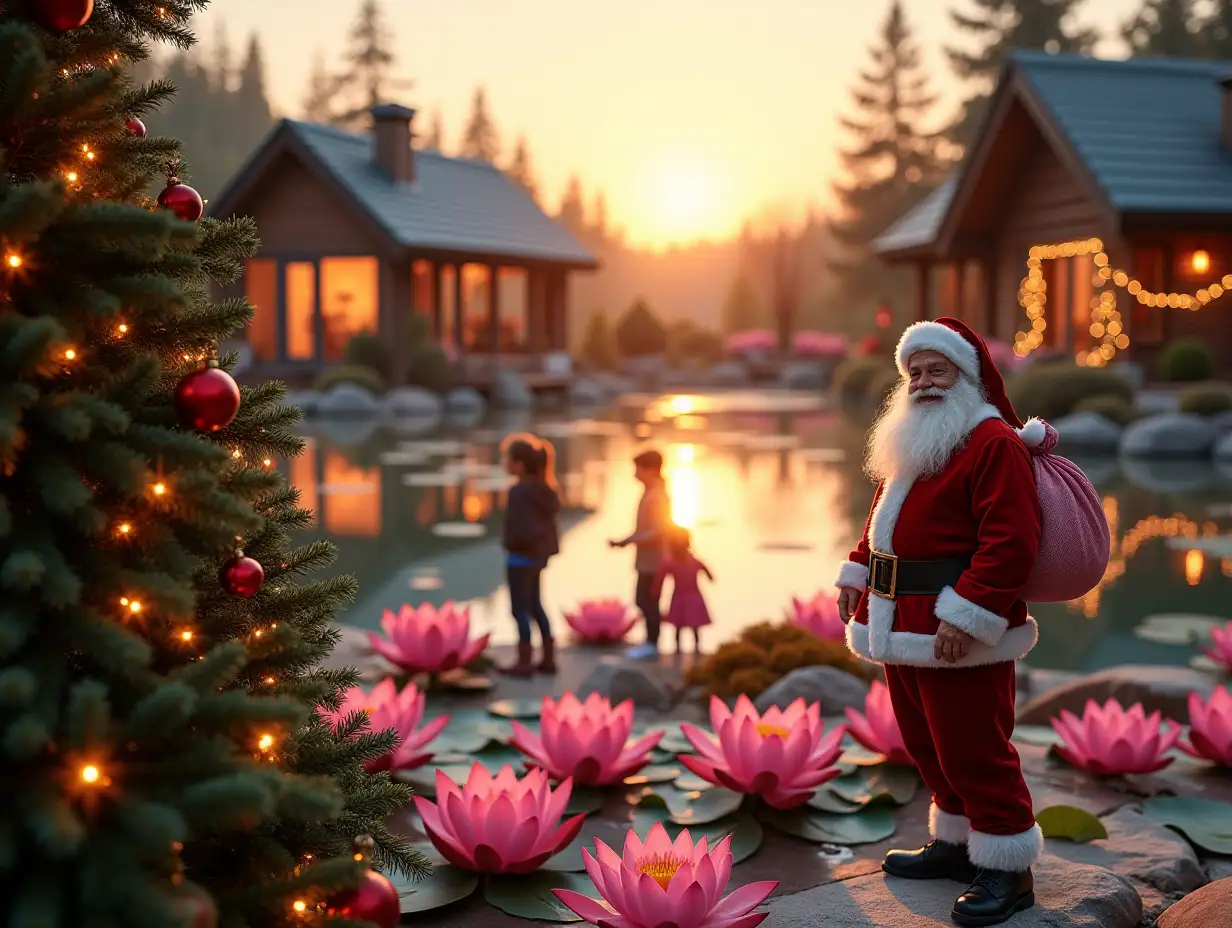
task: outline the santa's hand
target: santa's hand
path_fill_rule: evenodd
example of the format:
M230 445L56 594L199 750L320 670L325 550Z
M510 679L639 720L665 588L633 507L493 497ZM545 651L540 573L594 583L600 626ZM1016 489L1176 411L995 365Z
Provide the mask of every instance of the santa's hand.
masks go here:
M935 657L952 664L965 657L974 640L972 636L942 620L935 637L934 652Z
M859 589L852 587L840 587L837 603L840 618L844 623L848 623L854 615L858 607L861 594Z

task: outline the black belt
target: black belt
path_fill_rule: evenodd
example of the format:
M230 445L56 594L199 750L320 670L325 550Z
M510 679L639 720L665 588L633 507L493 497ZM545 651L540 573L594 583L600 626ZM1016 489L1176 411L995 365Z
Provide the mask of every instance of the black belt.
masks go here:
M868 586L871 593L882 598L893 599L901 595L938 595L944 587L955 585L961 576L970 566L970 559L904 560L892 555L871 551L868 575Z

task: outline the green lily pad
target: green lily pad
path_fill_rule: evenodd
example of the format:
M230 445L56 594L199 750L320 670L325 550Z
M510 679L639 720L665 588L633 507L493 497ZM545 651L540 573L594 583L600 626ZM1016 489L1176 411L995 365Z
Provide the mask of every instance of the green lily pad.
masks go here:
M468 762L464 764L428 765L411 770L397 772L393 775L396 780L411 785L415 793L426 798L433 798L436 794L436 773L438 769L454 782L460 784L464 783L472 768L472 763Z
M913 768L884 764L876 767L863 767L852 773L835 779L826 784L823 788L849 803L864 805L880 802L888 802L895 805L905 805L914 797L921 784L919 776Z
M1196 847L1207 852L1223 855L1232 855L1232 804L1215 800L1193 797L1156 796L1149 799L1143 804L1143 813L1164 825L1179 832Z
M684 735L677 724L668 723L664 736L659 742L658 747L663 750L676 754L695 754L696 750ZM703 733L710 734L709 732L703 729Z
M489 904L512 916L538 922L571 923L583 921L580 917L558 900L552 889L570 889L596 898L598 894L591 880L583 874L561 871L540 870L529 874L519 875L498 875L490 877L484 887L484 897Z
M1134 631L1135 636L1155 643L1173 645L1193 645L1210 639L1210 630L1215 627L1222 627L1227 620L1214 616L1191 614L1155 614L1147 617Z
M1085 810L1070 805L1056 805L1041 810L1034 815L1045 838L1059 838L1078 843L1085 843L1099 839L1106 839L1108 835L1106 828L1097 816Z
M685 769L678 765L651 765L643 768L635 774L625 778L624 783L629 786L639 786L647 784L667 783L675 780L685 773Z
M590 815L602 809L605 803L607 796L604 791L595 788L581 787L574 787L571 792L569 802L566 807L564 814L570 816L580 814Z
M488 712L505 718L523 720L538 719L541 713L542 701L537 699L503 699L492 703L488 707Z
M870 806L855 814L834 814L816 811L809 808L786 810L768 810L766 817L768 822L783 832L813 842L847 846L876 843L892 836L897 828L892 811L882 806Z
M1013 732L1012 739L1022 743L1051 748L1064 743L1060 736L1050 726L1042 725L1017 725Z
M1227 666L1211 658L1204 653L1192 656L1188 664L1193 668L1203 672L1226 675L1230 671Z
M830 790L826 785L816 792L807 804L812 809L833 814L853 814L864 808L863 804L848 800Z
M510 764L519 775L526 771L526 756L516 749L506 745L490 745L483 750L469 755L471 761L478 762L491 772L495 773L505 766Z
M688 830L695 843L705 836L710 849L714 847L725 837L731 836L730 850L733 856L733 863L739 863L751 856L759 849L764 837L762 826L752 815L741 813L708 823L696 825L683 825L669 821L662 821L655 816L653 810L640 808L635 810L630 828L644 840L652 826L657 822L662 824L672 841L684 830ZM618 854L622 848L616 848Z
M678 755L677 752L671 752L656 748L647 753L650 763L657 765L663 765L670 764L676 761Z
M706 824L731 815L739 809L745 798L742 794L719 787L703 791L684 791L663 783L642 796L638 804L644 807L665 806L672 822L683 825Z
M687 792L694 791L703 791L712 788L714 784L692 773L687 773L677 778L673 783L673 787Z
M479 879L475 874L447 864L434 866L430 874L422 880L408 881L403 878L392 879L400 900L400 911L404 915L432 910L463 900L471 896L478 887Z
M471 754L481 751L490 746L507 743L512 733L508 726L492 719L484 713L473 715L469 714L460 718L451 715L448 725L430 744L430 748L437 754Z

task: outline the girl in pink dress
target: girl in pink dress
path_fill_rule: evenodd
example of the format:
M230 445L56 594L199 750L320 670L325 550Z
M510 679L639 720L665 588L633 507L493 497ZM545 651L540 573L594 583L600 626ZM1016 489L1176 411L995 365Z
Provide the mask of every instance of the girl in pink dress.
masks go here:
M703 574L713 582L714 578L711 572L691 551L691 538L688 530L674 525L669 534L667 555L656 579L656 591L660 591L664 580L669 576L673 579L673 592L670 606L664 618L667 623L676 627L677 651L682 652L682 633L684 629L692 629L695 653L700 653L699 629L712 622L702 593L699 587L699 574Z

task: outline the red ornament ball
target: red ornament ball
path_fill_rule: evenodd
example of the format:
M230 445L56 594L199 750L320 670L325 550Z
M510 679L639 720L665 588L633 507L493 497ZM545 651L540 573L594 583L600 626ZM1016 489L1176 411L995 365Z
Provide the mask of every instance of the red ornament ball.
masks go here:
M143 121L136 117L130 117L126 122L126 127L131 134L140 138L144 138L147 134L147 129Z
M358 888L340 895L330 902L327 908L327 915L373 923L380 928L397 928L400 918L400 902L397 890L385 876L373 870L363 872Z
M239 387L230 375L216 366L206 366L184 376L176 387L174 398L175 406L183 424L198 431L215 432L224 428L235 419L240 408L241 398Z
M94 0L37 0L27 5L34 20L49 31L66 32L84 25L92 15L94 7Z
M204 210L204 203L199 193L193 187L174 181L169 181L168 185L160 193L157 199L160 206L170 210L180 219L185 221L194 222L202 217Z
M191 928L217 928L218 912L212 897L203 889L194 885L185 884L176 890L173 904L177 914L184 918L183 924Z
M264 571L262 565L255 559L245 556L240 552L227 562L220 571L220 583L229 594L244 598L248 598L256 594L262 587L264 580Z

